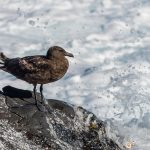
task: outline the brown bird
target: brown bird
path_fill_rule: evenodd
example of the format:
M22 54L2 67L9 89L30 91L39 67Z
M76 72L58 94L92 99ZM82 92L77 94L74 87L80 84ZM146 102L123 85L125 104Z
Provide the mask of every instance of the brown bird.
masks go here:
M37 84L40 84L40 88L41 98L43 101L43 84L45 84L53 82L58 80L64 76L68 69L69 65L68 61L65 56L74 57L73 54L66 52L63 48L56 46L52 46L54 47L49 48L47 52L46 56L40 55L32 56L28 56L21 58L10 58L6 57L3 53L0 53L0 60L3 62L0 62L1 66L0 65L0 69L13 75L18 78L27 82L31 84L33 84L34 87L33 92L34 90L35 104L38 108L38 105L36 97L36 88Z

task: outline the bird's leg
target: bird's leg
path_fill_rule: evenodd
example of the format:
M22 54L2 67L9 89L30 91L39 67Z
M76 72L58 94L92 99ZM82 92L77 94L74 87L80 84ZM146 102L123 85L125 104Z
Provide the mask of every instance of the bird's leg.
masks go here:
M37 107L39 111L41 111L39 107L38 108L38 103L36 95L36 88L37 84L34 84L34 89L33 90L34 92L35 104Z
M34 84L34 89L33 90L34 92L35 104L37 107L37 103L36 94L36 88L37 84Z
M34 92L35 104L39 111L41 111L41 109L39 108L37 99L36 94L36 88L37 84L34 84L34 89L33 90Z
M41 100L41 102L42 104L44 100L43 97L43 84L41 84L40 87Z

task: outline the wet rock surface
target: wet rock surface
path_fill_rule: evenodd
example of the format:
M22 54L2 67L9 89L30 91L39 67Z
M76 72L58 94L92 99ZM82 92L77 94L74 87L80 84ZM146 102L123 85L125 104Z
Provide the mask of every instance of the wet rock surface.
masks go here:
M41 103L39 94L37 92L37 96L39 101L39 106L40 110L33 104L35 103L32 92L14 88L9 86L3 88L3 92L0 92L0 145L3 150L8 149L12 150L21 149L58 150L121 150L118 146L113 140L108 138L105 129L105 123L97 119L95 115L86 110L81 107L77 107L58 100L54 100L52 99L46 100L44 104Z

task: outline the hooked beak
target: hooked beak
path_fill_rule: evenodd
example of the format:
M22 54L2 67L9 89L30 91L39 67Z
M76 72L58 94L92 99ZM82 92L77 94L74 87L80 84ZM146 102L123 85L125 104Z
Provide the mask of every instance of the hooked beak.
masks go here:
M74 57L74 55L72 53L66 52L65 51L65 56Z

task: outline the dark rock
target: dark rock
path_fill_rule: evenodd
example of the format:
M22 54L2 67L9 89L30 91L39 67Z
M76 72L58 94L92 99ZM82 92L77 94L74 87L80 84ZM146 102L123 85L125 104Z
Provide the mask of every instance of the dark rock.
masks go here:
M97 119L95 115L89 112L81 107L76 107L61 101L49 99L43 104L39 103L41 110L40 112L34 104L34 98L31 96L33 95L30 91L26 91L19 89L14 88L9 86L10 87L5 87L1 93L0 100L0 134L1 132L0 140L2 149L7 149L14 150L19 149L23 150L23 149L56 150L120 150L119 146L111 139L108 138L105 130L105 126L104 122ZM37 94L38 99L40 100L39 94ZM23 141L20 143L18 142Z

